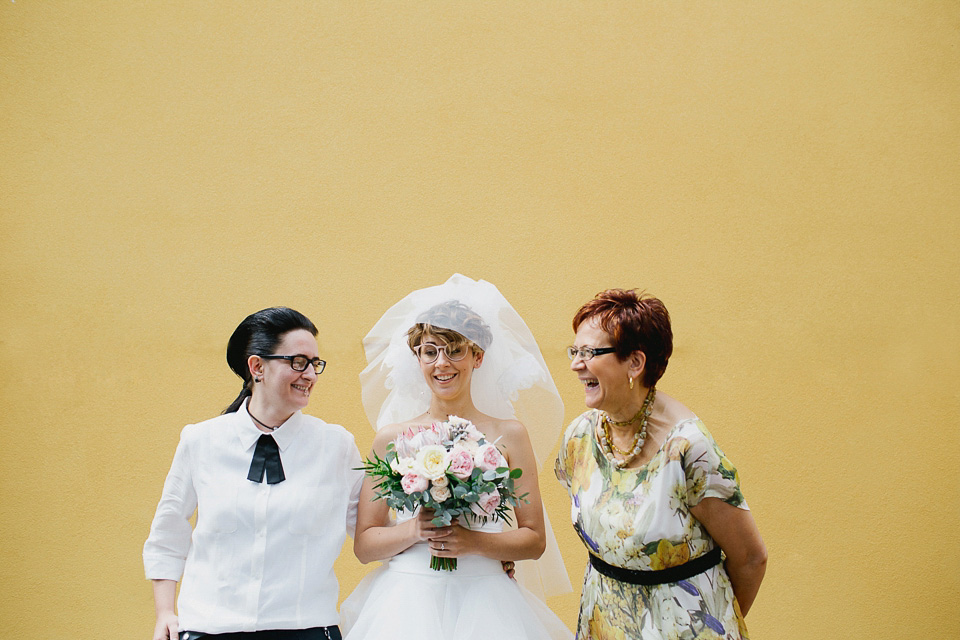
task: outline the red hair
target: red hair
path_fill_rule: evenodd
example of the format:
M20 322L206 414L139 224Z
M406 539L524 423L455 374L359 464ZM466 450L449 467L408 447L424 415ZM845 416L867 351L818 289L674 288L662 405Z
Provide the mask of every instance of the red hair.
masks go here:
M668 311L660 300L645 293L637 294L635 290L609 289L599 293L579 309L573 319L574 333L588 319L596 318L600 328L611 336L612 345L616 350L615 355L623 362L633 351L641 351L645 354L646 360L642 383L648 388L654 386L664 373L672 350L672 333Z

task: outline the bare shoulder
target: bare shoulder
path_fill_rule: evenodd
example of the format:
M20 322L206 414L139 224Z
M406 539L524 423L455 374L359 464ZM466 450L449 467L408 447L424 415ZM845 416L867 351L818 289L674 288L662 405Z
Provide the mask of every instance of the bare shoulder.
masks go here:
M378 430L373 442L372 447L374 452L381 456L385 454L387 444L393 441L404 431L411 427L414 423L408 422L398 423L388 425Z
M532 452L532 448L527 430L522 423L514 419L503 420L490 417L485 420L483 426L477 425L480 430L484 433L488 441L495 442L498 447L511 465L516 463L518 455L524 457Z
M515 441L518 439L527 439L527 433L523 424L514 419L500 419L489 416L484 416L483 419L475 422L475 426L483 433L488 441L498 440L502 443Z
M675 425L685 420L697 418L696 414L685 405L674 398L664 393L658 391L656 395L656 403L663 420L670 425Z
M525 440L528 439L528 434L524 425L517 420L513 419L507 420L498 420L498 429L500 433L504 438L513 439L520 438Z

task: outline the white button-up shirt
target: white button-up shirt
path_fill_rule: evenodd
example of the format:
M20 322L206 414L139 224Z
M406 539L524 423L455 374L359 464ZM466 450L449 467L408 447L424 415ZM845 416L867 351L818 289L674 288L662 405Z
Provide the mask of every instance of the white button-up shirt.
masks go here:
M184 427L143 552L146 578L182 580L178 603L180 629L216 633L278 629L295 629L338 624L338 583L332 569L347 534L354 535L362 472L354 470L361 462L353 435L343 428L297 412L272 434L278 445L286 480L277 484L255 483L246 479L256 443L262 432L257 429L243 405L239 411ZM188 522L196 510L196 528Z

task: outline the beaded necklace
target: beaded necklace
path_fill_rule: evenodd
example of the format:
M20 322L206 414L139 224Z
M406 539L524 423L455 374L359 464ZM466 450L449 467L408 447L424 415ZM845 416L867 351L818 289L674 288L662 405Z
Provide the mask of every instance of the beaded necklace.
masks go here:
M655 398L656 392L655 386L650 388L641 408L633 418L624 422L618 422L611 420L606 412L602 412L598 434L602 451L609 461L618 469L623 468L639 455L645 441L647 433L647 424ZM627 426L640 419L640 425L636 434L632 449L628 451L621 449L614 444L610 429L611 423L617 426ZM617 453L624 458L621 461L616 458Z

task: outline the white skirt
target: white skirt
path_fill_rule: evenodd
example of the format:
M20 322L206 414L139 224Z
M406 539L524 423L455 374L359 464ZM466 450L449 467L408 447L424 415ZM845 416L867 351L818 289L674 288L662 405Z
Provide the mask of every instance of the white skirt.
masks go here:
M574 636L546 604L505 575L500 561L476 555L459 557L456 571L436 571L430 568L430 552L426 543L418 543L365 577L341 607L341 623L345 640L490 640L569 640Z

